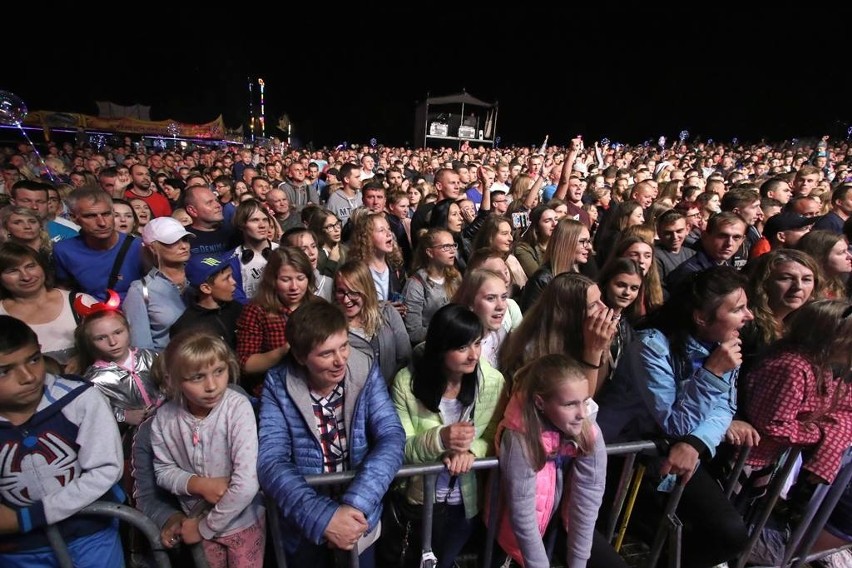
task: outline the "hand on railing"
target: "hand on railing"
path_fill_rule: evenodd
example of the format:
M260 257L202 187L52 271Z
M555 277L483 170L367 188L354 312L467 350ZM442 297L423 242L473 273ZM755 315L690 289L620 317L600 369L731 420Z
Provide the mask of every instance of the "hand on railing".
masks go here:
M756 429L747 422L738 420L733 420L727 430L725 436L726 441L732 444L737 445L751 447L757 446L760 441L760 436Z
M446 466L451 476L455 476L469 472L473 465L476 458L470 451L460 452L451 452L446 453L442 460Z
M673 445L668 454L664 460L660 469L660 475L664 477L670 474L678 476L681 484L685 485L694 473L697 468L699 459L699 453L695 448L686 443L681 442Z
M160 534L160 538L162 543L165 548L172 548L178 545L181 539L181 526L186 517L183 513L174 513L166 522Z
M341 505L335 512L325 531L324 535L331 547L346 550L352 550L357 543L361 536L365 534L368 528L368 524L363 513L359 510L347 505Z

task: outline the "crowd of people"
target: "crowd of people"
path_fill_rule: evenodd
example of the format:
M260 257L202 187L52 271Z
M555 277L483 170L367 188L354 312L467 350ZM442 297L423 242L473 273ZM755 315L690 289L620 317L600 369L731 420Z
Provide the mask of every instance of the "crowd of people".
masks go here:
M452 568L467 549L480 552L486 522L496 518L496 566L627 566L597 526L606 522L622 462L607 459L606 444L639 440L657 441L661 453L649 459L630 527L637 538L652 537L674 483L685 485L677 515L684 521L683 566L709 568L736 559L746 547L748 509L757 505L786 448L802 448L801 464L773 518L781 526L796 526L818 486L833 483L852 444L852 171L852 144L826 137L811 144L720 144L678 141L670 146L587 145L577 136L563 146L497 148L462 144L459 149L364 147L310 150L276 146L153 149L131 144L100 148L48 143L39 156L28 143L1 149L0 160L0 565L51 566L47 525L57 526L78 566L121 566L128 545L131 565L144 563L144 550L131 537L124 545L114 522L75 514L94 500L129 501L158 525L166 549L200 543L210 566L261 567L270 538L281 544L290 566L336 566L355 550L362 566L418 565L424 489L422 478L394 479L402 464L444 463L435 487L433 545L438 567ZM852 492L847 488L817 544L825 550L852 541ZM500 498L494 515L482 498L490 477L471 468L477 457L500 456ZM726 498L721 485L743 447L751 448L735 499ZM346 486L311 487L305 476L350 471L355 478ZM825 566L850 566L852 557L834 554ZM270 503L278 516L277 533L267 524Z

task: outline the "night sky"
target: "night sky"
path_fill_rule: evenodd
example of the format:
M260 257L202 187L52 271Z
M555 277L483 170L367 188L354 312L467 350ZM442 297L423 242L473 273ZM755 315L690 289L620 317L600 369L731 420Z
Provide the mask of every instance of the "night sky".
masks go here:
M151 118L205 123L221 113L228 127L237 127L248 115L247 77L262 77L266 83L267 124L275 124L282 113L289 114L299 140L325 146L376 138L386 144L412 143L415 105L428 95L446 95L464 90L482 100L499 102L497 133L504 144L540 144L546 133L554 144L564 143L575 134L632 144L687 129L693 137L748 140L799 137L829 133L844 136L852 116L847 9L830 8L827 3L646 3L596 2L552 10L533 3L513 3L511 10L495 10L493 3L406 3L390 8L364 1L352 7L288 12L290 2L271 13L260 6L212 14L208 5L163 13L164 8L134 3L139 17L98 15L98 8L57 8L49 18L31 19L31 42L15 42L0 77L0 88L20 95L31 109L97 114L96 100L152 105ZM40 42L48 57L35 56L33 42Z

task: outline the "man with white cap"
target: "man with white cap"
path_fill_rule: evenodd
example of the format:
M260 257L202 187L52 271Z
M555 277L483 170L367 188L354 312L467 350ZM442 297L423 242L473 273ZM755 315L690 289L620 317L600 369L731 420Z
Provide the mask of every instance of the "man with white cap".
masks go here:
M180 222L170 217L158 217L150 221L143 229L142 236L145 253L154 266L143 278L132 282L123 305L131 331L131 343L134 347L162 350L168 345L170 328L186 310L183 295L188 283L186 275L185 266L190 257L190 239L195 236L186 230Z

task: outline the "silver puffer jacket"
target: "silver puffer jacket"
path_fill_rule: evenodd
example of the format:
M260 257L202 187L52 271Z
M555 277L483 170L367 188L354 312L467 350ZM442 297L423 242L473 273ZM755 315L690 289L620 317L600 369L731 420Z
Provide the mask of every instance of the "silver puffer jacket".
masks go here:
M133 349L133 371L129 370L114 362L99 361L89 367L83 375L85 379L93 383L107 398L117 419L124 414L125 410L144 409L150 405L157 407L162 403L165 397L150 376L150 372L158 355L156 351L149 349ZM145 389L145 395L140 391L140 386ZM149 401L145 401L146 395Z

